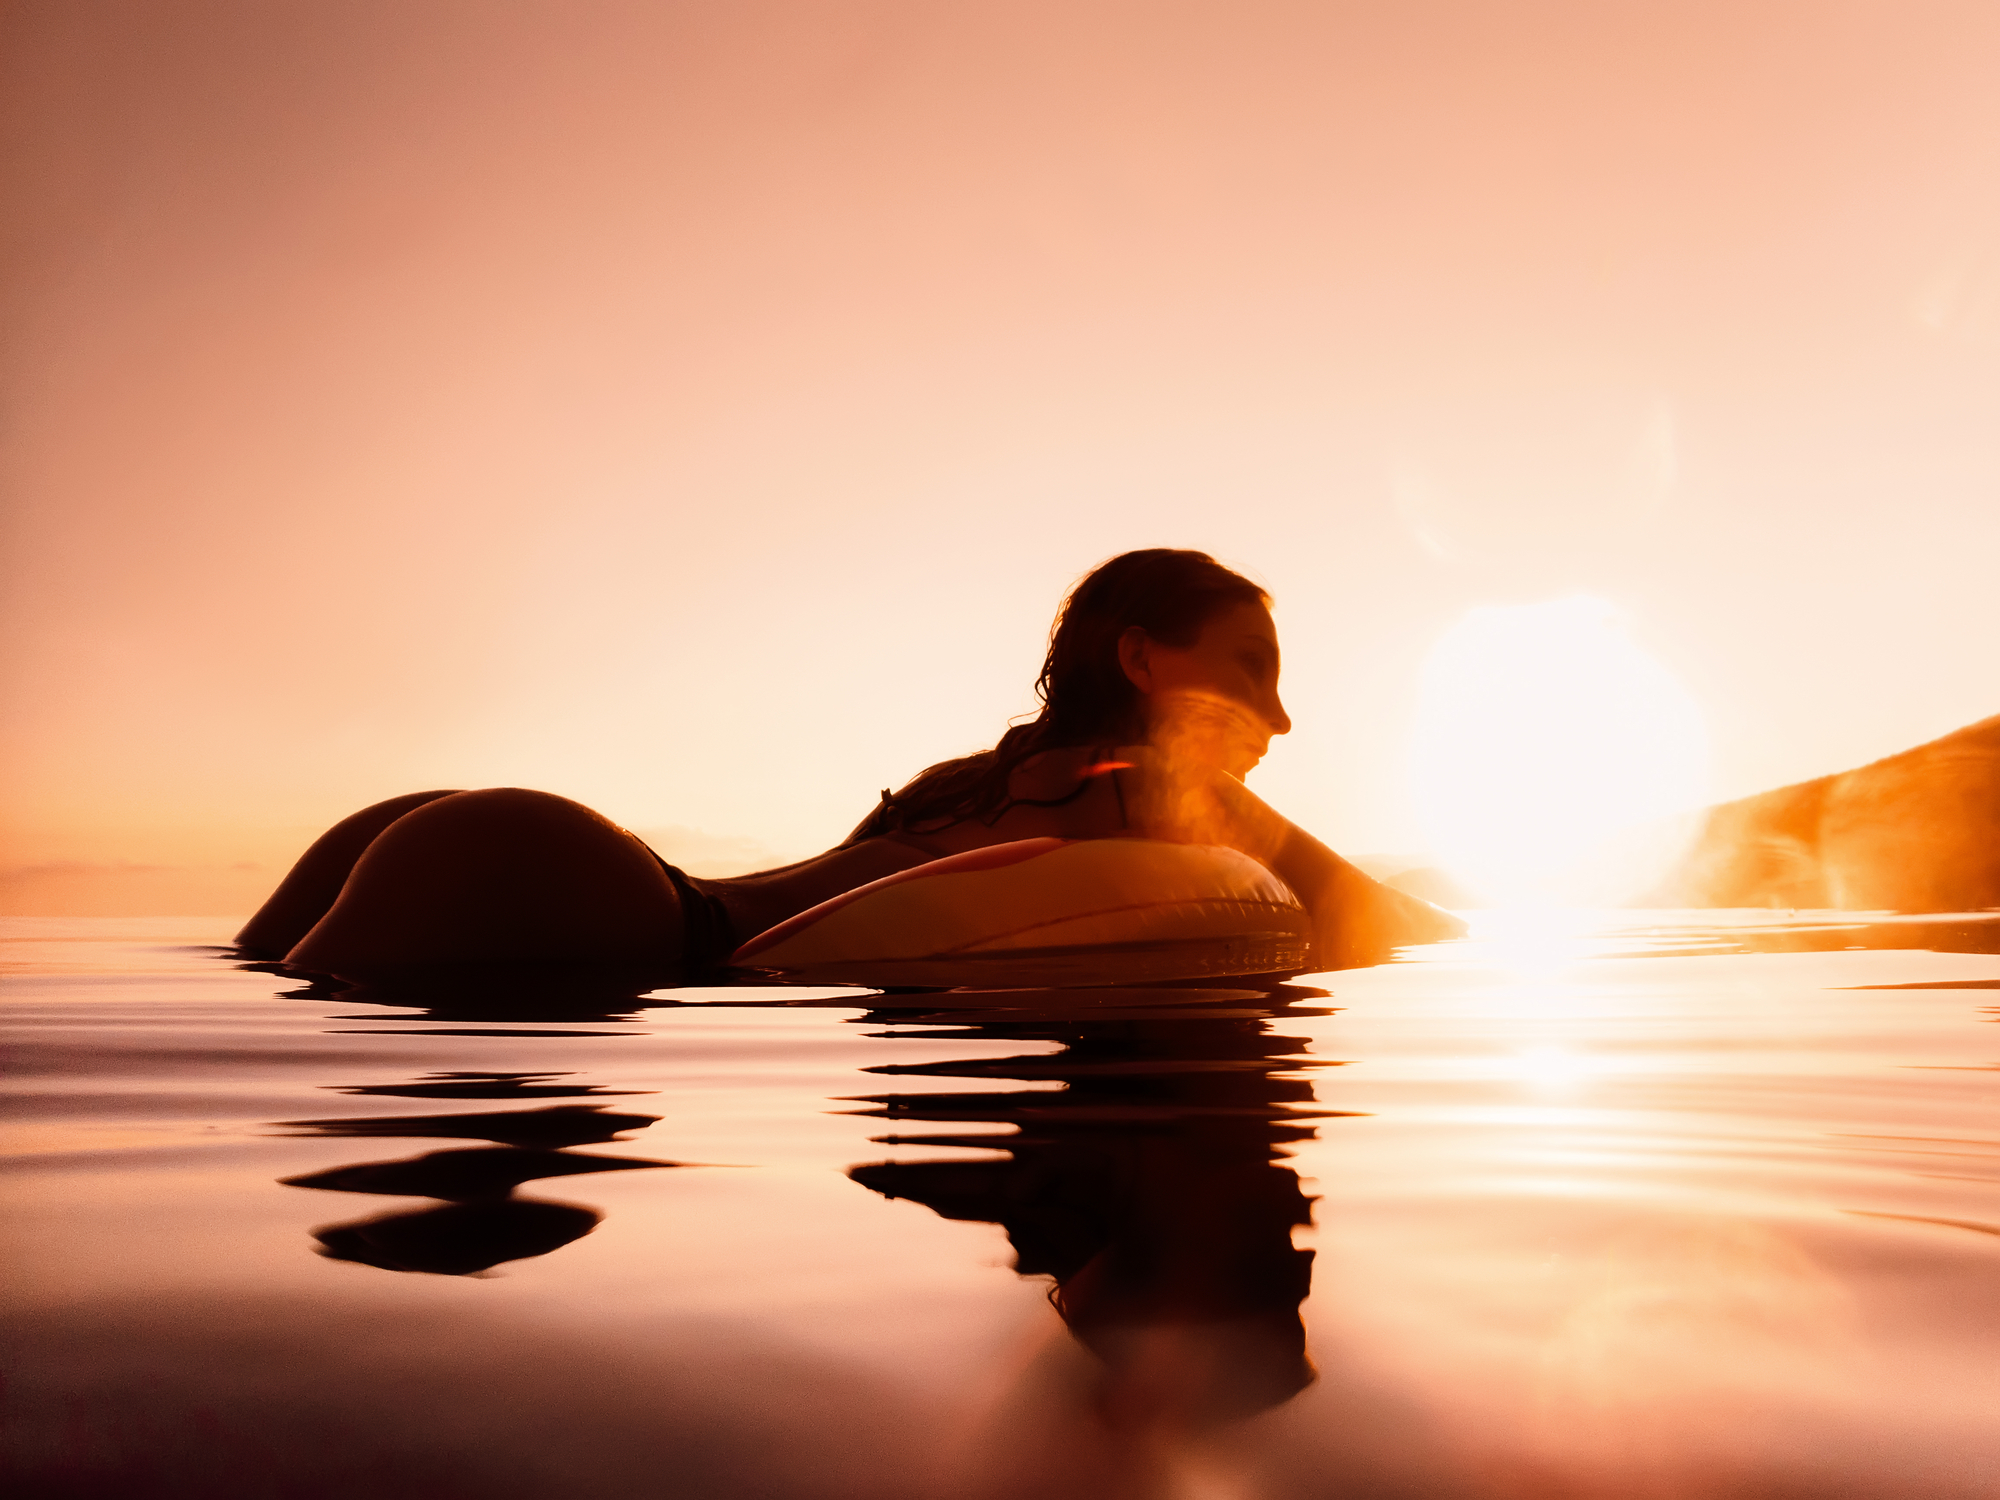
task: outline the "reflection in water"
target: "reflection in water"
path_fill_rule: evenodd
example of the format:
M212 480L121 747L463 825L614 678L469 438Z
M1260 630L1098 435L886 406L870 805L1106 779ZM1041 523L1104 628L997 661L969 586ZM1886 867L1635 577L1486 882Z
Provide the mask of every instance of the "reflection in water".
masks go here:
M1295 1171L1276 1160L1314 1133L1311 1084L1296 1074L1317 1063L1298 1055L1306 1039L1272 1033L1270 1019L1329 1013L1295 1004L1326 992L1282 985L1272 990L1133 992L1154 1006L1135 1010L875 1011L864 1022L923 1028L883 1033L911 1038L1055 1043L1057 1053L878 1067L877 1074L1029 1082L1035 1089L869 1095L865 1112L903 1122L1010 1124L1014 1134L902 1133L875 1138L885 1143L998 1148L1005 1160L888 1162L855 1167L849 1176L884 1196L918 1201L945 1218L996 1223L1007 1231L1020 1275L1052 1277L1050 1300L1076 1339L1103 1362L1096 1411L1113 1428L1187 1430L1279 1406L1313 1381L1299 1309L1309 1289L1313 1252L1293 1246L1292 1230L1311 1224L1311 1207ZM994 998L1058 1004L1052 994Z
M500 1263L548 1254L592 1231L602 1216L589 1207L513 1197L515 1189L527 1181L577 1174L680 1166L678 1162L569 1153L566 1146L606 1142L656 1121L657 1116L607 1113L601 1105L562 1105L538 1109L420 1117L382 1117L282 1122L298 1135L470 1138L502 1142L497 1146L435 1151L407 1159L362 1163L281 1179L284 1185L334 1191L443 1199L441 1206L322 1227L313 1231L322 1255L390 1270L461 1276L483 1272ZM344 1087L340 1092L389 1096L505 1099L624 1092L555 1082L569 1074L458 1072L428 1075L416 1084Z
M572 1075L562 1073L439 1072L425 1075L411 1083L388 1085L327 1086L341 1094L450 1099L515 1099L629 1094L641 1091L607 1089L600 1086L564 1084L553 1081Z
M421 1015L394 1017L396 1021L425 1020L464 1023L550 1022L613 1023L631 1020L636 1012L660 1002L644 998L658 978L639 980L584 968L525 965L494 968L467 966L430 972L418 983L366 985L323 976L307 976L276 962L235 962L234 968L307 980L301 987L278 992L282 998L323 1002L329 1000L421 1011ZM369 1020L393 1018L365 1013L328 1019ZM467 1034L453 1028L432 1034ZM563 1034L536 1030L533 1035Z
M1547 979L1587 961L1624 959L1709 958L1757 953L1788 954L1876 950L1931 951L2000 955L2000 912L1899 915L1826 911L1773 913L1743 911L1727 913L1576 908L1471 911L1469 936L1451 947L1460 962L1490 965L1528 981Z
M1667 929L1651 926L1618 933L1601 953L1590 944L1575 944L1593 957L1697 956L1747 952L1789 953L1859 950L1928 950L1974 954L2000 954L2000 912L1941 913L1883 916L1846 912L1792 912L1782 919L1755 918L1728 923L1713 923L1708 912L1649 913L1652 923L1665 914L1678 919Z
M488 1140L525 1148L552 1148L612 1142L625 1132L653 1124L659 1116L610 1112L600 1105L565 1105L526 1110L426 1116L381 1116L281 1122L292 1133L316 1136L371 1136L406 1138L450 1138Z
M456 1204L320 1228L312 1231L326 1257L392 1270L445 1275L475 1275L503 1262L543 1256L591 1232L602 1216L586 1206L508 1199L495 1202Z
M625 1039L521 1037L573 1012L511 1014L507 1041L406 1032L470 1017L433 1006L436 1022L343 993L334 1004L271 1000L239 973L199 981L144 948L100 948L12 1005L8 1492L49 1496L644 1496L663 1488L689 1500L1990 1500L1999 1491L1991 1350L2000 1327L1992 1126L1999 916L1624 914L1544 946L1549 983L1528 982L1473 943L1338 981L1337 1020L1294 1020L1298 992L882 996L868 1027L848 996L824 1010L795 990L707 991L641 1025L594 1024ZM483 1290L445 1275L548 1249L593 1220L590 1210L516 1213L553 1156L561 1163L639 1153L651 1098L592 1097L586 1082L674 1091L677 1154L767 1169L615 1181L605 1191L699 1191L701 1212L651 1221L636 1206L571 1254ZM1316 1191L1319 1273L1303 1312L1320 1381L1262 1418L1200 1427L1145 1416L1206 1406L1204 1370L1240 1411L1301 1379L1294 1306L1304 1258L1290 1252ZM412 1236L391 1225L328 1247L430 1276L262 1252L275 1209L283 1234L332 1218L426 1211ZM1302 1075L1376 1115L1299 1140ZM1750 947L1957 946L1967 955L1874 952L1748 958ZM887 1170L898 1204L838 1180L854 1161L907 1155ZM1367 1065L1300 1075L1285 1032ZM827 1096L873 1095L874 1118L824 1120ZM315 1138L241 1140L244 1113ZM322 1173L334 1210L272 1178ZM992 1269L1002 1229L1013 1238L1026 1281ZM860 1064L1012 1058L860 1076ZM1235 1322L1247 1355L1201 1342ZM900 1132L897 1148L858 1146L861 1135Z
M503 1198L527 1181L566 1175L682 1165L676 1162L575 1154L558 1150L489 1147L439 1151L408 1159L358 1164L281 1179L285 1185L349 1192L438 1199L456 1202Z

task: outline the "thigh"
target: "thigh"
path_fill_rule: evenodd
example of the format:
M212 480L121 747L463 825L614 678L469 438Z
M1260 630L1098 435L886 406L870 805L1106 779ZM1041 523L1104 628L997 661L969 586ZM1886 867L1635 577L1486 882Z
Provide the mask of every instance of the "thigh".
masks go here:
M680 960L682 919L677 895L658 862L640 841L585 806L548 793L502 788L457 793L427 802L395 820L367 846L330 909L286 957L296 967L356 978L408 967L517 961L545 963L676 964Z

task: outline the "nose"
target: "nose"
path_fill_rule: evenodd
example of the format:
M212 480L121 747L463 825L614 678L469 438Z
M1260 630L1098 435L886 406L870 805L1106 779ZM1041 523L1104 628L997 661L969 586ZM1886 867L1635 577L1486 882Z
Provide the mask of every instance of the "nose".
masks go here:
M1288 734L1293 727L1292 720L1275 692L1270 701L1267 719L1271 726L1274 735Z

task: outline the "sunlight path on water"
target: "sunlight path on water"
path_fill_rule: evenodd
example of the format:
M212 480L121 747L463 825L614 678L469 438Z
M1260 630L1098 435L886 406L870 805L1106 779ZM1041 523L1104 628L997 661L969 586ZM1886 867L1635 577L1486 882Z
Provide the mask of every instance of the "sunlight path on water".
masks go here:
M1323 1079L1322 1098L1364 1115L1323 1131L1297 1158L1320 1194L1314 1335L1330 1391L1393 1409L1471 1466L1451 1482L1470 1492L1592 1494L1865 1496L2000 1494L2000 1384L1989 1358L2000 1309L2000 1044L1991 1030L2000 957L1918 951L1725 952L1732 930L1699 913L1700 925L1652 932L1668 914L1546 912L1487 917L1467 942L1412 962L1325 977L1341 1012L1312 1026L1315 1047L1352 1061ZM1743 914L1732 929L1753 942L1812 925ZM1864 928L1844 913L1817 915L1829 935ZM1709 953L1667 957L1675 943Z

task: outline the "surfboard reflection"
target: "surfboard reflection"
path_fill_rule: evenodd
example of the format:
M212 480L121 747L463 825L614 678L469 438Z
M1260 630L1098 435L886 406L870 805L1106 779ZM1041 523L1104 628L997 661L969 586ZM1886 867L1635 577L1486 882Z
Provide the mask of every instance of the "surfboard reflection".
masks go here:
M1014 1133L899 1132L873 1138L882 1143L999 1149L1005 1159L888 1161L851 1168L853 1180L887 1197L918 1201L946 1218L999 1224L1014 1248L1017 1274L1051 1278L1050 1301L1076 1339L1103 1365L1096 1410L1113 1426L1198 1426L1252 1415L1288 1401L1314 1379L1299 1309L1310 1287L1313 1251L1293 1246L1293 1230L1311 1224L1312 1202L1283 1158L1334 1111L1315 1108L1303 1038L1277 1033L1273 1020L1328 1013L1305 1004L1326 992L1282 985L1264 990L1131 992L1136 1008L1065 1010L1060 993L996 995L992 1012L879 1010L861 1019L901 1038L1053 1043L1061 1050L997 1058L890 1065L872 1073L1032 1084L1032 1089L866 1095L861 1113L911 1124L1006 1124Z

